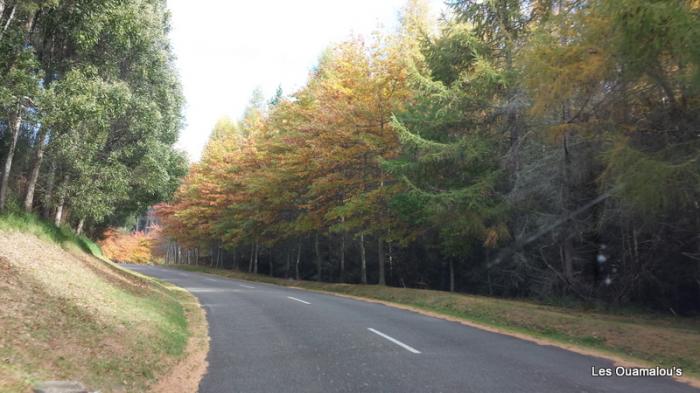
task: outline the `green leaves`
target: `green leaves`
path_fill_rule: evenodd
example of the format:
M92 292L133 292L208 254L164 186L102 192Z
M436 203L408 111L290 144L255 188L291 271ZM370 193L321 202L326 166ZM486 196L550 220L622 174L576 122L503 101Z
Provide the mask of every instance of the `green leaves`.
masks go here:
M186 167L184 156L172 149L182 122L182 96L167 35L168 16L162 0L127 0L29 1L18 0L9 3L15 12L1 14L3 32L0 36L0 113L21 103L26 109L25 123L32 122L29 144L22 152L28 156L19 162L31 166L31 190L40 179L48 183L35 189L45 191L45 212L59 206L52 206L62 199L78 219L85 218L97 225L110 221L116 223L156 202L166 199L173 193ZM43 167L44 151L54 170L45 178L37 175ZM33 196L28 194L28 208L32 208ZM67 179L55 185L52 179Z

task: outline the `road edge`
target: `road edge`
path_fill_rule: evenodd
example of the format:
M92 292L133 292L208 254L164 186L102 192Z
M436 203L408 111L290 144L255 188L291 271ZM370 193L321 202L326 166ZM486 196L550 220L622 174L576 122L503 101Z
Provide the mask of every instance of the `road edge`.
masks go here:
M158 279L124 267L106 258L98 258L104 263L138 278L148 280L161 287L172 295L183 307L187 321L189 335L183 356L176 362L150 386L149 393L197 393L201 382L208 370L208 363L207 358L210 347L210 341L208 321L206 311L197 298L189 291L170 282Z
M190 298L191 302L182 302L187 319L190 335L184 352L185 354L178 362L151 387L150 393L197 393L201 382L208 369L207 357L209 352L210 340L208 333L208 324L206 312L195 296L185 289L175 286L169 289L182 291L182 295Z

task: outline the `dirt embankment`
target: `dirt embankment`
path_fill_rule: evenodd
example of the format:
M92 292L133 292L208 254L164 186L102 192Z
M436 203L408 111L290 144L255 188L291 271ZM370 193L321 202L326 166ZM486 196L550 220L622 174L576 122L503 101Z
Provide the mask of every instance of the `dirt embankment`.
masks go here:
M58 245L25 233L0 231L0 365L0 392L30 392L32 384L44 380L79 380L93 389L103 392L194 392L206 368L205 361L208 345L206 318L194 297L184 291L138 276L77 250L67 251Z

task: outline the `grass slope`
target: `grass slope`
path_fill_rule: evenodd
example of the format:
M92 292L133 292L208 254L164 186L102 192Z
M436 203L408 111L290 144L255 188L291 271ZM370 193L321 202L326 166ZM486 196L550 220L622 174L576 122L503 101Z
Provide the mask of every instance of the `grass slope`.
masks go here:
M13 212L11 213L5 213L0 215L0 231L13 231L33 234L39 238L46 241L56 243L67 249L81 250L97 257L103 257L100 247L95 243L85 236L77 235L71 231L71 229L65 226L58 227L34 215L21 212Z
M603 355L608 354L638 363L655 366L682 367L685 375L691 378L694 385L700 373L700 318L670 318L665 316L637 313L606 313L546 305L529 302L451 293L438 291L368 285L320 283L307 281L295 281L198 266L182 265L177 267L184 270L204 272L228 277L327 292L401 305L438 316L445 316L489 329L549 343L563 344L567 347Z
M0 351L0 392L29 392L32 384L44 380L74 379L102 392L145 392L162 375L168 372L183 357L193 327L188 325L188 317L201 312L195 299L185 291L123 270L115 265L85 253L100 255L98 247L85 238L76 236L29 216L0 216Z

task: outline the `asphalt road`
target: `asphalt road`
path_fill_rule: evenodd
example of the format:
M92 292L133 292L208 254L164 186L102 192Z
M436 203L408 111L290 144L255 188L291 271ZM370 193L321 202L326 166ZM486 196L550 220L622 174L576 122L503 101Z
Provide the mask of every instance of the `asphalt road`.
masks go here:
M301 290L156 267L127 266L138 272L169 281L192 292L206 309L211 338L208 371L200 385L200 393L259 392L458 392L500 393L517 392L617 392L651 393L696 392L700 391L665 377L592 377L590 368L615 367L610 361L578 354L554 347L541 345L385 306Z

